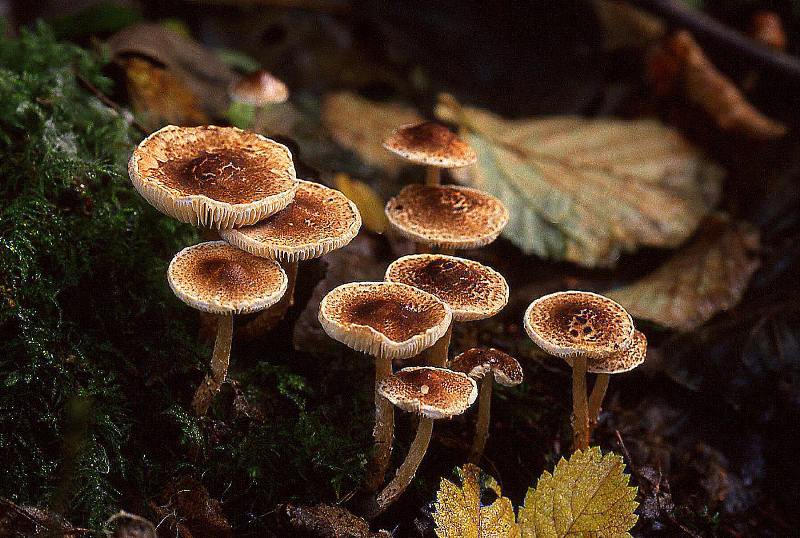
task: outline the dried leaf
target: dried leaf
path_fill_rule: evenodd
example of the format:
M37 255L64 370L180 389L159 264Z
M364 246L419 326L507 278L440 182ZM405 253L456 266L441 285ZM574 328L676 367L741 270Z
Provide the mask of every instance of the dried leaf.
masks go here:
M382 169L394 177L405 163L382 147L382 141L397 127L404 124L415 123L424 121L414 108L395 102L380 103L371 101L350 92L343 92L328 95L324 98L322 106L322 122L333 138L341 146L356 153L368 165Z
M573 115L538 119L508 120L481 109L460 106L451 96L442 96L437 111L439 118L456 122L479 155L479 164L459 174L458 178L499 197L509 208L511 219L503 234L525 252L552 259L570 261L586 266L612 266L623 251L632 251L641 246L675 247L691 235L702 218L718 200L722 171L706 160L676 132L653 120L584 119Z
M177 538L194 538L198 537L213 538L232 538L233 532L229 523L223 512L221 503L216 499L211 498L205 487L194 479L186 478L176 483L171 483L166 486L162 496L163 504L156 504L153 500L149 503L151 508L161 520L159 526L163 525L169 533Z
M688 331L706 322L717 313L729 309L738 303L759 263L755 254L759 245L759 234L753 227L744 223L733 223L718 214L706 220L700 234L685 248L676 254L657 270L631 285L612 291L607 295L626 307L634 317L650 320L666 327Z
M608 50L615 50L628 47L644 47L663 37L666 30L663 22L659 18L633 6L628 3L615 0L593 0L595 11L603 27L604 33L604 47Z
M389 224L384 210L385 202L368 184L355 179L351 179L349 175L344 173L337 173L334 177L334 184L335 188L341 191L344 195L355 203L358 208L361 215L364 226L370 231L377 233L383 233Z
M764 140L780 137L786 133L786 126L767 117L752 106L733 82L718 71L702 50L691 34L685 31L678 31L648 57L648 74L657 94L664 96L682 93L690 102L704 110L723 131L739 133L757 139Z
M484 473L477 467L471 464L467 464L459 470L461 487L443 478L440 483L440 487L435 505L433 517L436 524L436 534L441 538L513 538L521 536L515 520L514 510L510 500L501 495L501 489L494 479ZM483 504L481 498L487 491L497 497L489 504Z
M624 465L621 456L611 453L603 455L597 446L584 451L576 451L569 460L561 459L552 474L545 471L534 488L528 490L523 507L519 510L519 523L523 538L551 538L572 536L615 537L631 536L628 532L638 520L634 512L638 505L635 499L637 488L629 486L629 476L623 473Z
M356 516L343 507L320 504L313 506L289 505L284 506L283 514L292 528L297 531L301 531L310 535L322 538L389 538L390 534L385 531L371 532L369 526L365 520Z
M767 46L780 51L784 51L787 46L787 39L781 18L777 13L767 10L763 10L756 13L752 16L750 35L753 39Z

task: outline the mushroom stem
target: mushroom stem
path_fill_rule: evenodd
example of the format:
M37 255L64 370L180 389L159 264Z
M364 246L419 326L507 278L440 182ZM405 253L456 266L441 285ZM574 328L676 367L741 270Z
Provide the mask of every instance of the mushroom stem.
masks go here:
M426 169L425 185L432 186L441 185L441 168L433 166L427 166Z
M381 381L392 374L392 359L375 357L375 402L376 410L373 434L375 445L373 453L367 469L367 474L365 478L365 489L370 492L376 491L384 482L385 474L391 458L394 424L394 407L389 401L378 393L377 387Z
M256 133L260 133L264 125L265 106L259 106L255 108L252 127L251 126L251 130Z
M298 261L284 262L281 264L287 276L287 289L284 295L276 304L261 312L255 318L241 328L237 333L240 341L248 341L259 337L273 329L284 317L286 313L294 303L294 293L298 269Z
M602 403L608 387L610 379L610 375L606 373L599 373L596 378L595 383L591 392L588 403L589 423L589 435L590 437L599 420L599 415Z
M448 353L452 332L452 321L445 334L432 346L426 352L428 365L436 367L446 367L448 360Z
M426 452L431 438L433 423L432 419L421 416L419 420L415 437L409 449L405 459L399 467L395 476L392 480L377 496L374 510L373 517L381 513L399 497L406 489L415 475Z
M216 339L211 360L211 370L195 393L192 404L193 409L198 416L204 416L207 412L214 397L219 391L226 378L230 359L233 327L233 315L218 315L218 323Z
M585 449L589 446L588 435L588 409L586 379L587 365L587 358L584 356L574 358L573 369L572 387L573 395L573 450Z
M455 248L441 247L439 249L439 254L443 255L447 255L451 256L455 254Z
M493 375L490 373L484 377L481 385L479 395L479 407L475 433L469 459L470 463L477 465L481 459L489 433L489 429L491 406L491 401L493 389Z

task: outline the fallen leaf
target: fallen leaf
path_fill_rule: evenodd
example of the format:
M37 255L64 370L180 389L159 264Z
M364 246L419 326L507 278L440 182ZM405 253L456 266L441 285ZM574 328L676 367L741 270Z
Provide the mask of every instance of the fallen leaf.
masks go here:
M608 50L615 50L630 47L643 47L663 37L666 31L664 24L659 18L633 6L628 3L616 0L594 0L594 9L603 27L604 33L604 47Z
M367 184L361 181L355 179L351 179L349 175L344 173L336 173L333 180L335 188L341 191L344 195L355 203L358 208L361 215L364 226L370 231L377 233L383 233L386 229L388 225L388 220L385 213L385 201Z
M691 34L685 31L679 31L673 35L649 55L647 62L648 76L658 96L681 94L691 103L705 111L714 121L721 130L745 135L755 139L763 140L776 138L786 134L786 126L765 116L749 103L734 83L720 72L706 56Z
M471 464L466 464L459 471L461 486L443 478L440 483L440 487L434 507L433 517L436 525L436 534L441 538L514 538L520 536L520 531L516 523L513 505L509 499L502 496L500 487L493 478L485 474L477 467ZM488 492L496 497L490 504L483 504L482 497Z
M311 506L302 506L288 504L282 511L284 516L288 521L293 530L304 532L316 537L325 538L389 538L390 534L385 531L371 532L369 526L365 520L356 516L344 508L322 504Z
M635 499L638 488L629 486L629 476L623 473L624 464L621 456L611 453L603 455L597 446L583 451L577 450L568 460L561 458L552 475L546 470L539 479L536 487L528 490L524 503L519 512L519 523L523 538L557 538L571 536L616 537L631 536L628 532L638 520L634 511L638 505Z
M759 263L756 253L759 247L759 234L753 227L745 223L733 223L723 216L715 214L705 222L700 233L688 246L681 250L655 271L634 283L606 294L624 306L634 317L649 320L666 327L685 331L689 331L703 324L719 312L727 310L738 303Z
M166 531L177 538L233 538L233 532L230 525L222 511L221 503L216 499L211 498L205 487L194 479L186 478L176 483L169 483L161 496L162 504L150 501L150 507L161 520L159 526L164 525Z
M639 246L676 247L691 235L703 217L718 201L722 170L708 161L676 132L655 120L643 119L630 121L608 118L592 119L570 116L508 120L481 109L461 106L451 96L443 95L435 113L442 119L455 122L479 156L478 164L456 174L456 178L499 197L508 207L511 218L503 234L525 252L556 260L565 260L586 266L612 266L623 251L635 251Z
M0 497L0 536L6 537L19 536L80 536L85 534L84 530L76 529L58 514L45 509L24 505L19 505L6 498Z
M787 39L781 18L777 13L765 9L754 14L752 17L750 36L755 40L767 46L780 51L785 51L787 44Z
M401 168L406 162L390 153L382 147L382 141L397 127L405 124L422 122L423 118L412 107L396 102L374 102L350 92L341 92L327 95L323 100L321 117L323 124L337 144L357 154L366 164L383 170L391 176L396 176Z

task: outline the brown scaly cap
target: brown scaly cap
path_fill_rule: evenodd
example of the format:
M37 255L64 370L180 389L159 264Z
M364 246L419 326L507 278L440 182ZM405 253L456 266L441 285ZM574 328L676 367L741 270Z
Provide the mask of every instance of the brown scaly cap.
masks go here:
M587 371L593 373L599 373L614 374L627 372L639 366L645 361L647 350L647 339L645 335L638 330L634 332L630 346L625 350L617 352L601 358L589 359L587 367ZM567 362L572 366L572 358L566 358Z
M431 419L449 418L464 413L476 399L478 394L476 382L465 374L442 368L428 367L408 367L400 370L382 381L377 388L378 392L395 406L408 412L414 412Z
M377 357L400 359L412 357L432 345L444 335L452 320L452 313L448 306L433 295L405 284L382 282L357 282L342 285L334 289L325 296L320 304L319 319L323 328L328 335L354 349Z
M229 243L254 255L292 262L317 258L346 245L358 234L362 221L356 205L339 191L313 182L299 180L300 185L295 194L294 202L281 211L253 225L234 229L220 231L220 236Z
M278 302L286 291L288 279L278 263L272 260L256 257L233 247L222 241L211 241L188 247L177 253L169 265L167 273L169 285L177 297L192 307L202 311L218 314L245 314L259 311L269 307Z
M444 168L453 168L467 166L477 162L477 155L473 149L445 126L434 122L423 122L425 123L404 125L396 129L383 143L384 148L408 160L419 164Z
M509 298L509 288L503 276L495 270L474 261L452 256L433 254L407 255L391 263L386 272L385 280L407 284L431 293L449 305L453 312L453 321L466 321L483 319L492 317L505 307Z
M202 226L223 229L252 224L286 207L293 199L297 184L291 153L285 146L257 134L230 127L205 126L201 127L185 127L167 126L147 137L134 151L128 166L131 180L138 192L160 211L180 221Z
M529 337L546 352L559 357L572 357L584 355L590 358L599 358L628 349L632 342L634 327L631 317L621 305L605 297L591 292L573 291L565 291L544 296L534 301L525 312L524 325Z
M514 386L520 384L523 380L523 371L518 361L509 355L494 348L473 348L456 356L451 363L451 368L455 371L464 373L473 378L482 378L491 371L496 382L505 386Z
M404 187L397 195L388 201L385 211L391 225L401 234L417 242L444 248L459 249L477 248L490 243L496 239L508 222L509 214L502 202L493 196L476 189L458 186L429 186L412 184Z
M289 92L287 86L280 80L265 70L258 70L235 81L229 88L229 94L232 100L254 106L262 106L275 103L283 103L289 98Z

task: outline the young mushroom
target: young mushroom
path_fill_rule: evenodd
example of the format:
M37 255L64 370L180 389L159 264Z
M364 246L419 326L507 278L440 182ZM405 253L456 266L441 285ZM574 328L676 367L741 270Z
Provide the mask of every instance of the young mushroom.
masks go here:
M382 381L378 387L378 392L394 405L405 411L419 414L419 420L415 437L404 460L398 469L396 475L376 497L369 516L373 517L383 511L403 493L415 475L428 447L431 437L433 420L452 417L462 414L473 404L477 397L477 386L474 380L462 373L441 368L427 367L409 367L400 370Z
M473 188L457 186L429 186L414 184L406 186L386 204L385 211L390 224L400 234L416 242L418 251L432 247L439 247L441 253L451 253L455 250L477 248L487 245L496 239L509 221L509 213L503 203L493 196Z
M248 116L253 116L253 124L250 128L256 132L260 132L263 127L265 111L269 106L286 102L290 96L286 84L267 71L260 69L233 82L229 88L228 92L232 102L248 107L252 107L248 112Z
M503 276L491 268L474 261L456 257L438 254L417 254L399 258L390 264L385 275L385 281L404 283L423 290L436 296L450 307L453 313L453 323L485 319L493 316L505 307L509 298L509 288ZM428 364L444 368L447 364L449 343L452 331L452 324L444 337L427 351Z
M320 301L319 320L326 333L331 337L358 351L366 353L375 358L375 426L373 432L375 447L367 472L365 487L368 492L376 491L382 483L390 460L394 425L392 405L377 390L378 384L392 374L392 360L412 357L432 345L442 337L451 323L452 315L450 308L433 295L405 284L385 282L356 282L342 285L332 290Z
M469 462L477 465L482 456L489 433L490 416L493 381L507 387L519 385L523 380L523 371L518 361L509 355L494 348L485 349L481 348L473 348L460 354L454 358L451 367L454 371L462 372L474 379L482 379L479 394L479 408L475 434L469 457Z
M457 168L471 165L477 162L477 155L473 149L445 126L434 122L423 122L425 123L404 125L394 130L392 134L383 141L384 148L409 161L426 166L425 185L440 185L441 168Z
M211 372L196 391L192 404L197 416L205 415L214 397L225 380L229 366L233 326L233 315L260 311L271 306L280 300L287 288L287 277L277 262L253 256L222 241L202 243L188 247L177 253L169 265L167 273L169 285L177 297L193 308L218 316L217 334L211 361Z
M220 231L221 238L240 249L256 256L275 259L281 262L289 278L288 290L280 304L262 314L255 320L242 329L252 334L260 333L262 328L268 327L281 318L292 303L299 262L320 257L349 243L355 238L361 227L361 217L356 205L339 191L314 182L299 180L299 187L295 194L294 202L286 208L254 225Z
M524 327L532 341L549 354L560 357L572 359L573 427L575 449L584 449L589 447L589 416L586 385L587 361L591 359L602 359L628 349L633 341L634 327L632 318L622 306L611 300L595 293L578 291L566 291L546 295L532 302L524 314Z

